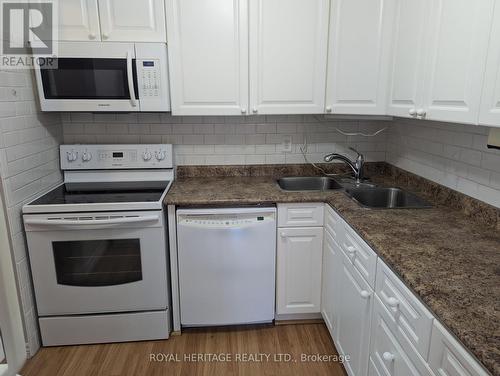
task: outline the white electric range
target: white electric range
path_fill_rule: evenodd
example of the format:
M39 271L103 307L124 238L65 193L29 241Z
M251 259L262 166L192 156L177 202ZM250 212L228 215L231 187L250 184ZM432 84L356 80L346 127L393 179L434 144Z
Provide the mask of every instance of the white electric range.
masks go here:
M60 145L61 168L64 172L64 183L23 207L23 217L28 246L43 346L164 339L169 337L169 281L167 263L166 219L162 202L174 179L172 145Z

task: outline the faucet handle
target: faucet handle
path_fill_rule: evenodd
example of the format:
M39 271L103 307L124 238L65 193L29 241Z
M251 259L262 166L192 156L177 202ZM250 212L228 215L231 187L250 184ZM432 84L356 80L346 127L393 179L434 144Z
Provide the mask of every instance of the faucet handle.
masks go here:
M348 148L356 153L357 153L356 161L356 165L358 169L362 170L365 161L364 156L364 155L352 147L350 147ZM361 173L362 175L362 172Z
M357 155L362 157L364 155L352 147L347 148L355 152L356 154L357 152Z

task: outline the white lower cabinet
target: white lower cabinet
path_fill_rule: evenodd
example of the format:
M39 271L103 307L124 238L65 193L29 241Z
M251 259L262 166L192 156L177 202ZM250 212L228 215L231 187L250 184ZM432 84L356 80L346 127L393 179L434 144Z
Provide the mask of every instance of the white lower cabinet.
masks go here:
M326 204L325 213L325 223L321 289L321 313L339 354L351 357L344 365L349 376L485 376L489 374L483 367L436 319L418 298L334 210ZM309 289L317 282L309 273L309 260L298 269L299 258L295 256L295 260L287 262L296 267L287 269L288 277L294 269L297 283L304 283ZM288 306L294 307L293 299L288 298ZM291 286L299 286L294 284L287 280ZM309 292L303 296L315 295ZM312 240L303 243L313 244ZM287 248L283 245L281 253ZM358 258L358 254L366 257Z
M323 243L323 227L296 227L292 228L278 228L277 255L277 307L276 311L278 315L289 314L297 314L320 313L321 293L321 278Z
M393 329L392 318L379 297L375 294L374 301L373 320L372 322L371 335L369 375L400 376L433 376L426 362L421 357L417 356L417 352L411 348L407 350L400 344Z
M432 335L429 359L429 364L436 375L443 376L485 376L490 375L464 348L446 329L446 328L435 319L432 331Z
M338 270L337 266L340 259L340 247L332 236L329 231L324 231L324 239L322 279L321 313L327 327L332 337L336 338L337 319L339 303L338 295L339 291L336 287L338 284Z
M358 375L366 375L368 364L368 356L370 340L370 329L373 301L373 291L368 283L354 267L349 258L342 252L340 252L341 257L338 258L340 263L338 281L338 310L336 334L334 340L340 355L349 356L350 360L344 364L348 374L351 376Z
M419 355L426 360L428 356L433 319L433 315L390 269L380 258L377 265L376 286L375 290L378 298L385 308L387 315L386 324L390 327L393 334L403 346L415 348L414 353Z

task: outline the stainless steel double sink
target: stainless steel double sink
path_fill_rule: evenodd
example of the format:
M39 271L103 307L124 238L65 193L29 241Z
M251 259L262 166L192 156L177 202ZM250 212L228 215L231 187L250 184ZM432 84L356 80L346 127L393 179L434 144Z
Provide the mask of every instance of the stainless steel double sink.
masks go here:
M362 206L370 208L426 208L433 207L429 203L417 196L411 193L395 187L383 187L368 183L355 184L353 181L343 181L339 182L335 178L320 176L318 177L286 177L278 179L278 184L282 190L289 191L329 191L342 190L355 201Z

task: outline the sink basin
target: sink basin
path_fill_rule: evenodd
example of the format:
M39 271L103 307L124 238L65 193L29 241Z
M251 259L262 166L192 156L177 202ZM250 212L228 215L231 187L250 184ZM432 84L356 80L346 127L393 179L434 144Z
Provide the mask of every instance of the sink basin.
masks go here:
M429 203L413 194L397 188L372 187L374 188L363 188L347 189L346 193L361 205L370 208L426 208L433 207Z
M343 188L337 181L332 178L326 177L285 177L279 179L278 183L281 189L288 191L317 191L334 190L338 190Z

